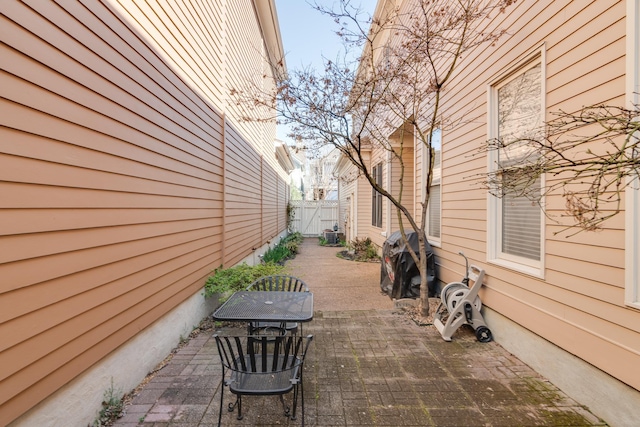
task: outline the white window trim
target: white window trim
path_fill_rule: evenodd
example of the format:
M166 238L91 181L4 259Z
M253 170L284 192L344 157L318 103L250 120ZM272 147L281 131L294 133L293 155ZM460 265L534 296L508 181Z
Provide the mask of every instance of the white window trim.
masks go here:
M351 217L350 219L352 227L351 230L351 235L350 237L352 241L355 237L359 236L358 231L358 224L359 222L357 206L358 208L358 194L361 194L358 190L359 183L359 179L356 179L355 184L355 188L352 194L351 205L353 208L350 213Z
M383 224L383 232L385 237L390 236L393 231L391 226L393 210L394 207L391 202L388 198L383 198L383 209L385 213ZM386 154L386 167L383 168L383 173L386 172L386 176L382 177L389 192L392 187L392 153L390 149Z
M640 309L640 196L640 178L629 178L631 181L625 192L626 203L625 224L625 304ZM627 0L626 39L626 96L628 108L632 108L640 102L640 75L640 29L638 25L640 21L640 0Z
M442 241L442 173L440 172L440 182L438 184L440 188L440 228L439 232L441 237L437 237L429 234L429 223L430 213L433 205L429 203L426 215L427 214L425 226L425 233L431 246L437 247L441 247ZM422 171L421 176L421 200L424 200L426 188L427 171L429 166L429 152L427 148L424 144L421 144ZM442 170L442 146L441 148L440 167L441 172ZM442 132L441 134L441 141L442 139ZM416 135L414 138L418 138Z
M371 226L378 229L382 229L381 235L384 235L385 231L383 228L384 223L381 217L380 220L380 225L378 226L376 221L375 225L373 221L374 217L374 211L377 211L378 203L378 195L380 195L381 216L386 208L385 198L381 196L379 192L375 188L371 187L372 193L372 197L375 197L376 202L372 204ZM384 172L383 162L379 162L372 166L372 172L374 176L374 181L380 185L384 179ZM378 173L382 175L381 182L378 182Z
M502 253L500 249L502 222L502 199L487 193L487 262L538 278L544 278L545 264L545 229L546 219L541 208L540 251L540 261L533 260ZM539 62L541 66L541 110L546 116L546 55L545 46L543 45L533 51L515 64L502 72L487 85L487 106L488 110L487 133L489 139L496 137L498 132L497 123L494 119L497 113L497 91L499 87L521 72L528 66ZM487 157L487 171L496 171L498 159L496 150L491 150ZM545 187L544 175L541 179L541 186Z
M427 211L427 232L426 232L429 242L433 246L440 247L442 243L442 187L442 183L440 182L436 184L438 187L440 199L440 225L438 229L440 237L433 235L429 234L429 218L431 214L431 209L433 209L433 204L429 203Z

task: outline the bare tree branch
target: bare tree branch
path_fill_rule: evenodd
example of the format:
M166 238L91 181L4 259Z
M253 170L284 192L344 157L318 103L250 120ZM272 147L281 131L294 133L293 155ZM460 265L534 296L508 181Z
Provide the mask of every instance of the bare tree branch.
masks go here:
M374 190L381 194L394 206L402 235L406 242L405 224L419 235L420 247L418 253L409 250L419 268L421 276L421 314L428 315L427 261L425 227L436 151L431 142L432 134L446 122L460 120L455 117L443 117L440 105L443 93L466 52L483 44L492 44L504 33L499 30L488 30L489 16L502 11L515 0L417 0L403 3L399 9L387 3L378 17L363 19L361 12L348 0L341 0L336 8L328 9L316 4L316 9L334 19L347 51L359 49L362 53L350 62L347 55L340 59L324 61L324 68L320 73L308 67L276 75L275 92L265 91L257 85L232 91L235 99L256 115L258 110L266 107L275 112L279 121L288 124L291 131L289 136L296 141L304 141L308 148L331 146L336 148L357 168L357 175L366 179ZM407 200L405 185L413 186L415 178L412 169L405 164L405 152L424 148L429 161L419 216L414 217L413 200ZM386 188L374 178L368 154L380 151L389 154L398 182L394 188ZM273 116L266 116L263 120L273 120Z
M502 197L508 194L523 196L540 203L544 197L553 194L561 194L565 199L565 216L571 217L574 222L562 230L573 229L594 231L600 229L605 221L621 212L624 192L638 175L640 168L638 132L640 128L640 123L637 119L640 113L638 106L628 110L618 106L597 105L585 107L574 113L559 112L535 135L510 141L496 139L488 141L484 149L489 151L503 149L511 144L520 144L530 153L516 164L502 167L499 172L489 174L482 182L493 196ZM546 186L536 193L526 191L534 180L546 177Z

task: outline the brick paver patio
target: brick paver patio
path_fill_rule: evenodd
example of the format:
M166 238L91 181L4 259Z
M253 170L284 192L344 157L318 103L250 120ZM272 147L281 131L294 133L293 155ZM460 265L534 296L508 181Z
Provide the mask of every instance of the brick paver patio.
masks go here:
M433 326L418 326L400 309L394 309L386 296L389 309L366 308L366 297L360 300L361 309L340 310L336 301L337 310L316 311L313 321L304 325L304 333L314 335L304 372L305 425L314 426L602 426L606 424L494 342L479 343L470 329L460 329L450 342L444 342ZM115 424L120 427L149 426L201 427L217 425L221 379L220 363L212 336L216 331L210 330L200 334L178 351L167 365L158 371L127 408L125 416ZM344 274L344 260L335 259L336 248L318 248L313 238L302 247L304 255L292 266L314 291L314 297L325 298L321 283L335 283L325 277L333 270ZM277 397L244 397L243 402L244 419L239 421L223 407L223 426L286 426L301 425L300 415L295 422L284 417ZM359 275L368 274L371 291L379 299L379 265L373 263L367 271L359 271ZM303 266L313 254L328 266L335 261L338 265L313 272L313 265ZM225 327L218 332L243 334L245 327ZM233 396L225 389L225 406ZM321 273L322 279L314 280Z

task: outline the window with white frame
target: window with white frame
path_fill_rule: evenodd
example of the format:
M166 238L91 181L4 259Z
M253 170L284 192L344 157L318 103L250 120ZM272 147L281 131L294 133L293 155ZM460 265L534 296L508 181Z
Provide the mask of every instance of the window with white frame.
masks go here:
M625 232L625 303L640 309L640 178L635 176L626 191ZM631 108L640 103L640 0L628 0L627 5L627 31L626 78L627 106Z
M430 193L427 210L427 236L430 242L439 243L441 238L441 145L442 147L441 138L442 133L440 129L435 129L432 133L430 140L432 148L434 149L434 160ZM429 154L427 149L425 149L425 158L424 170L427 171L429 166Z
M544 119L544 85L542 61L542 52L490 87L489 138L500 140L500 149L491 151L489 158L490 171L503 181L512 180L514 168L524 167L534 154L531 147L522 141L530 137L538 138L543 127ZM539 179L518 191L504 192L501 197L491 197L489 205L489 256L492 261L523 272L538 275L542 275L542 243L543 215L539 204L531 199L539 196L543 182ZM530 197L521 195L526 192Z

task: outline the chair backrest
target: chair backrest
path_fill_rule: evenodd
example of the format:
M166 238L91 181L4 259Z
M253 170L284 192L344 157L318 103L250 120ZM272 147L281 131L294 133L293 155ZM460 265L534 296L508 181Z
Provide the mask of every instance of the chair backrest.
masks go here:
M235 372L250 373L274 373L297 368L302 364L313 336L309 335L305 337L297 336L277 336L273 337L259 336L229 336L216 334L214 336L222 364L225 368Z
M265 276L258 279L248 286L245 290L272 291L306 292L309 292L309 289L305 282L298 278L292 276L282 275L274 275L272 276Z

